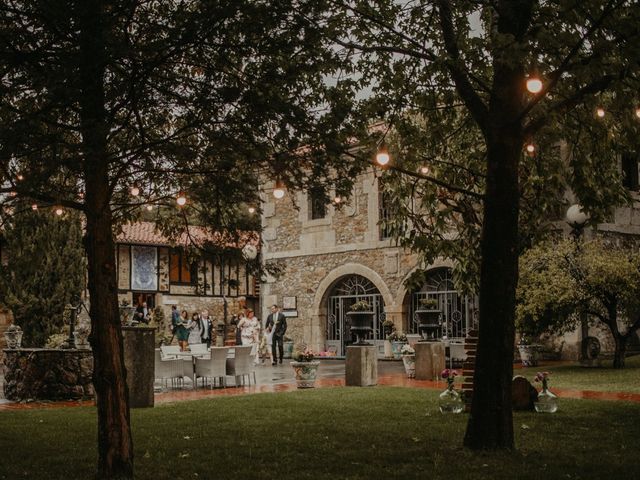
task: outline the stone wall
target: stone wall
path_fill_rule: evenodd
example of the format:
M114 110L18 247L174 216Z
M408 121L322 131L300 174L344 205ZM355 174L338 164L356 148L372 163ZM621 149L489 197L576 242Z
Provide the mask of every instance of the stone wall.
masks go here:
M91 379L93 367L93 359L91 350L30 349L6 349L4 353L5 376L4 385L4 394L7 399L17 401L46 400L59 400L91 398L95 395Z

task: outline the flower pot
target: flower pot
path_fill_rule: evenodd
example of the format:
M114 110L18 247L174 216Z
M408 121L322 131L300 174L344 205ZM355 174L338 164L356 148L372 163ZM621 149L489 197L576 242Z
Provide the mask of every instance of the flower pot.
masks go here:
M421 310L416 310L415 315L419 322L418 329L422 337L422 340L434 339L437 335L437 331L441 326L440 318L441 312L440 310Z
M23 334L22 328L15 324L11 324L7 329L4 334L5 339L6 343L8 349L17 349L21 347L21 342Z
M391 346L393 358L397 360L401 359L402 355L401 351L402 347L406 344L406 342L402 342L392 341Z
M372 330L374 312L366 311L352 311L347 313L351 326L351 332L356 335L356 340L355 345L371 345L366 340L367 336Z
M415 354L403 354L402 357L403 362L406 374L408 378L415 378Z
M303 362L292 361L290 363L294 370L296 380L297 388L314 388L317 375L317 370L320 363L319 361Z
M453 383L447 387L447 389L440 394L438 402L439 406L439 410L443 413L451 413L456 414L461 413L464 409L464 403L460 394L453 388Z
M526 367L537 366L538 362L539 345L519 345L518 348L522 364L522 366Z
M535 410L539 413L555 413L558 408L558 400L556 395L549 391L547 387L543 385L543 389L538 394L537 398L534 403Z

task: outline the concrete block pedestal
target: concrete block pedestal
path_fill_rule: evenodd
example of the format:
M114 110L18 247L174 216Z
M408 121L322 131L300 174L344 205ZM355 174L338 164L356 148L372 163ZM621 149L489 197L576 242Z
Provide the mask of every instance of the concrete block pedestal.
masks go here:
M155 328L147 327L122 327L124 351L124 361L127 372L127 383L131 408L150 407L154 407L154 390L155 362L154 352L155 348Z
M441 372L445 367L445 345L441 342L417 342L414 347L416 352L415 377L418 380L436 380Z
M377 351L375 346L370 345L364 346L349 346L346 348L345 381L346 386L372 386L377 385Z

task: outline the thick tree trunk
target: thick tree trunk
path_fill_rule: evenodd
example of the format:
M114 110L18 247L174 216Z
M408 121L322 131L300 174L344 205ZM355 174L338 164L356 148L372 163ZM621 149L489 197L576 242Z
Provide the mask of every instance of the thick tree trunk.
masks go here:
M93 350L94 362L93 382L95 386L98 415L98 463L96 477L100 479L124 479L133 478L133 452L128 399L124 364L122 334L119 321L114 247L108 170L107 127L105 120L104 89L105 59L104 26L102 20L102 2L95 0L85 0L78 4L78 17L80 28L80 108L86 194L86 232L85 245L87 253L92 330L90 339Z
M615 347L614 355L613 368L616 369L623 369L625 366L625 359L627 347L627 342L629 338L625 335L614 335Z

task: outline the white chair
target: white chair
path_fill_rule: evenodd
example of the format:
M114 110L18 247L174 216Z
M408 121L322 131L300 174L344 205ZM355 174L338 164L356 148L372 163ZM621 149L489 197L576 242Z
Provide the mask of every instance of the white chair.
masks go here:
M256 378L252 355L251 354L253 346L251 345L244 346L235 346L235 357L227 359L226 366L226 375L235 377L235 385L239 386L238 380L240 377L244 386L244 379L246 376L250 384L251 380L251 376L253 373L254 385L256 382Z
M183 386L183 361L179 359L162 360L162 355L161 350L157 349L155 350L154 373L154 378L162 380L166 387L168 379L174 389L176 385Z
M178 358L177 353L181 352L180 351L180 347L176 345L164 345L160 347L163 361L164 360L172 359L176 359Z
M206 354L208 355L209 352L205 343L201 343L199 344L190 344L189 347L191 353L195 355Z
M210 354L210 358L206 359L202 358L196 358L195 377L197 382L197 378L203 378L203 388L208 379L212 379L212 388L215 383L216 379L221 380L224 387L226 387L226 364L228 347L213 347L209 350Z

